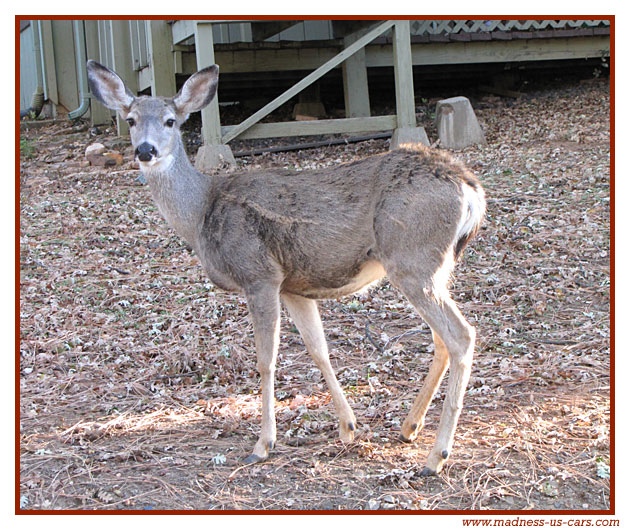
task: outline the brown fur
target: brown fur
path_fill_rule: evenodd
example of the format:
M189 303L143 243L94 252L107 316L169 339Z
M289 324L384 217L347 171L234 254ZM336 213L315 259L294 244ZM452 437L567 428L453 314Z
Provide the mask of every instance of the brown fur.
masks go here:
M442 153L421 146L388 152L362 161L314 171L290 172L279 170L237 173L217 178L208 194L208 203L201 231L203 243L201 253L213 266L240 286L257 280L262 266L269 271L278 265L284 275L281 291L322 299L349 283L369 260L385 260L404 245L430 246L437 263L452 245L461 208L459 189L462 183L478 185L477 179L461 165L455 163ZM437 234L433 222L438 217L444 228ZM239 250L234 253L220 250L228 246ZM244 240L251 241L247 248L242 245Z

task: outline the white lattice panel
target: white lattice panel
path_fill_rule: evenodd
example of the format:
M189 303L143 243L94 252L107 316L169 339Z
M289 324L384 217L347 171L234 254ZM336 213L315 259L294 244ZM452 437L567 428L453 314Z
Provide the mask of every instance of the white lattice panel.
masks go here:
M423 20L411 22L411 35L455 33L470 33L500 31L529 31L606 26L610 25L609 20Z

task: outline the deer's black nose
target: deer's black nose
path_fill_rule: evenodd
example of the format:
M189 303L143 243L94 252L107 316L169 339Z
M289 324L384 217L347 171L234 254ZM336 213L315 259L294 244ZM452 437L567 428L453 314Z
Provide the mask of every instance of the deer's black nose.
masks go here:
M144 142L138 146L135 150L135 155L140 161L147 162L151 160L155 156L157 156L157 152L154 146L148 142Z

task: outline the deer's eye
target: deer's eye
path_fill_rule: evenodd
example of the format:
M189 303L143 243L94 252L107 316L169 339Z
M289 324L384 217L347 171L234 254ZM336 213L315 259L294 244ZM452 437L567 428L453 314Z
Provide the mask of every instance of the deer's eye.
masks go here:
M165 125L165 126L170 128L174 126L175 122L175 119L171 119L173 118L166 120Z
M136 123L134 119L132 118L127 118L126 121L130 127L133 127Z

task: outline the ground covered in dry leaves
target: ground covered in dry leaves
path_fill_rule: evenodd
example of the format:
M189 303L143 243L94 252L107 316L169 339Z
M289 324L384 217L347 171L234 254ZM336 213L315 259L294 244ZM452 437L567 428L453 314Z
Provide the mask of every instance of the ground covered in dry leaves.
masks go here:
M278 444L271 459L259 465L242 465L258 434L260 400L252 336L244 299L218 291L205 278L196 255L165 225L138 176L126 141L105 130L98 136L85 125L65 123L22 132L21 181L20 506L27 510L143 510L487 510L590 510L610 508L610 378L609 273L610 229L609 88L605 79L530 91L517 100L488 96L475 100L476 111L489 143L453 153L480 176L489 197L487 222L458 265L452 291L464 314L479 329L476 359L450 462L438 477L420 478L419 473L432 443L444 393L442 387L414 444L398 443L399 427L428 369L432 348L429 331L403 297L385 283L366 294L320 304L334 366L360 424L357 441L345 446L340 443L329 395L292 324L285 317L277 373ZM318 149L238 159L244 170L273 165L304 170L354 160L388 149L387 139ZM125 154L125 165L105 169L85 166L84 149L94 140ZM435 140L435 130L427 120L427 133Z

